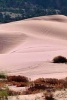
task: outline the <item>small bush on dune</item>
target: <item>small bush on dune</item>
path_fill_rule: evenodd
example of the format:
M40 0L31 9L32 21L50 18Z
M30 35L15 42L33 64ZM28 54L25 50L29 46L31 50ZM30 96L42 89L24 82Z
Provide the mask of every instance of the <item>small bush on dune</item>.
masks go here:
M8 95L7 91L5 90L1 90L0 93L0 97L5 97L3 96L7 97Z
M55 78L51 79L53 78L48 78L46 79L45 79L47 84L53 84L51 85L55 84L54 85L59 83L58 79L53 79Z
M53 98L53 94L49 91L46 91L44 94L45 98L45 100L56 100Z
M8 76L7 79L9 81L22 82L29 82L28 78L24 76L19 76L21 75L17 76Z
M43 78L39 78L35 80L34 83L38 83L42 84L45 83L45 79Z
M8 94L9 96L13 96L20 95L22 93L14 91L10 90L9 89Z
M0 75L0 79L6 79L7 77L7 75L5 73L1 72Z
M45 100L55 100L52 96L52 95L48 96L45 96Z
M67 61L66 57L60 56L58 56L53 59L53 63L67 63Z
M21 75L17 76L8 76L7 78L8 82L12 85L16 85L18 87L24 87L28 85L29 81L27 77L23 76L19 76Z
M64 88L67 88L67 76L63 81Z
M28 86L28 83L26 82L12 82L12 85L16 85L18 87L23 87Z
M35 83L42 84L46 84L44 85L51 84L49 85L53 84L56 85L54 84L59 84L61 82L57 79L53 78L39 78L35 80L34 83L35 85Z

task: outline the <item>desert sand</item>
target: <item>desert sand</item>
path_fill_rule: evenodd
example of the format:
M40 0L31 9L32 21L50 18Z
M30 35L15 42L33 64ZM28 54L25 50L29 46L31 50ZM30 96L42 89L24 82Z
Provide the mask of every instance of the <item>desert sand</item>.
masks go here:
M67 76L67 65L65 64L54 64L53 65L52 60L54 57L59 55L67 57L67 17L62 15L53 15L51 16L47 16L37 17L25 20L18 21L5 24L1 24L0 27L0 71L3 71L7 73L7 74L14 75L21 75L26 76L32 79L32 80L40 77L49 78L63 78Z

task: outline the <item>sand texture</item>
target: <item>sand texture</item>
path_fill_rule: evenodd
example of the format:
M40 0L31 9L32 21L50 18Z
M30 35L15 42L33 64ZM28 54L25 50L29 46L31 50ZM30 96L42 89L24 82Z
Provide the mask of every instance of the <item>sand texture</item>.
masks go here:
M37 17L25 20L18 21L5 24L1 24L0 27L0 71L4 71L8 73L8 74L12 74L19 75L17 74L24 75L33 79L40 77L51 77L62 78L67 76L67 65L65 64L54 64L51 62L54 57L60 55L67 57L67 17L62 15L53 15L51 16L47 16Z

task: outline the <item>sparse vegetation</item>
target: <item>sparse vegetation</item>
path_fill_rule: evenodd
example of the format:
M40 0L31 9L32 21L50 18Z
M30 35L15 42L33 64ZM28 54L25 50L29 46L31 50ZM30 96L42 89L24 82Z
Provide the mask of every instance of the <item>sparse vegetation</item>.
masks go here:
M44 100L55 100L52 93L59 89L59 90L66 89L67 87L67 77L63 79L48 78L39 78L33 81L29 81L27 77L23 76L7 76L7 81L3 80L3 82L1 79L0 84L0 97L2 98L6 97L4 98L7 98L7 100L8 100L8 95L9 96L14 96L26 94L24 95L33 94L34 94L42 92L44 92ZM14 86L15 85L21 87L19 86L24 87L24 86L27 87L26 90L25 90L21 92L22 91L17 91L11 90L8 88L6 88L6 84ZM48 92L45 92L46 91Z
M18 75L20 76L8 76L7 79L9 81L22 82L28 82L29 81L27 77L23 76L22 76Z
M7 90L0 90L0 97L4 98L2 97L8 97L8 93Z
M4 72L0 72L0 79L6 79L7 77L7 76Z
M16 85L18 87L23 87L28 85L29 81L27 77L23 76L19 76L21 75L17 76L8 76L7 79L8 82L12 83L12 85Z
M66 57L60 56L56 56L55 58L54 56L53 63L67 63L67 61Z
M46 100L55 100L53 97L53 93L52 95L51 91L47 91L44 93L45 99Z

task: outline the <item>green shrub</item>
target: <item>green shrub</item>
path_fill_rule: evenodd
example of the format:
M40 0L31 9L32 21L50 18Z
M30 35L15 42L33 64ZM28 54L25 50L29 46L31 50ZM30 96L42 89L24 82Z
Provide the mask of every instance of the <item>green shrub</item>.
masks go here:
M5 89L0 89L0 97L2 97L3 99L3 97L7 98L8 97L8 93L9 89L7 86Z
M6 79L7 75L5 73L1 72L0 75L0 79Z
M0 97L5 97L3 96L7 97L8 95L7 91L3 90L1 90L0 93Z

